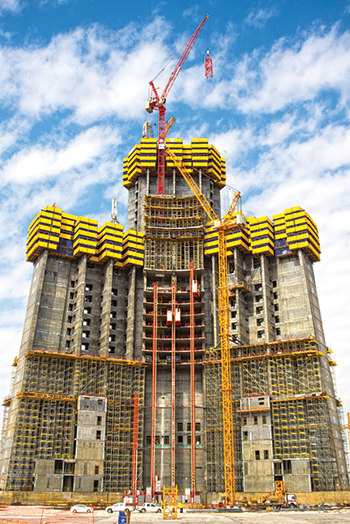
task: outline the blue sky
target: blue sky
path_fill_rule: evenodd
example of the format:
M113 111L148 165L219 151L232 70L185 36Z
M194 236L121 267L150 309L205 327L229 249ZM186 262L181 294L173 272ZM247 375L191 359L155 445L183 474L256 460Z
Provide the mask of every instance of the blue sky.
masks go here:
M177 118L170 135L188 141L194 137L208 137L227 159L228 183L243 192L243 208L246 215L271 216L298 204L308 211L319 227L323 260L314 266L327 343L339 365L336 370L338 392L344 402L345 411L350 411L348 335L350 273L348 267L350 256L349 228L350 218L350 0L206 1L200 3L98 0L0 0L0 187L1 219L0 295L1 305L0 397L9 391L10 366L19 348L32 268L25 260L25 245L28 225L39 210L54 202L66 212L98 219L100 224L109 219L111 198L117 196L120 221L125 224L126 191L122 186L122 159L141 137L149 82L186 41L207 12L210 17L168 97L167 116ZM204 76L203 57L208 47L213 58L214 78L207 81ZM156 82L163 88L171 71L170 66Z

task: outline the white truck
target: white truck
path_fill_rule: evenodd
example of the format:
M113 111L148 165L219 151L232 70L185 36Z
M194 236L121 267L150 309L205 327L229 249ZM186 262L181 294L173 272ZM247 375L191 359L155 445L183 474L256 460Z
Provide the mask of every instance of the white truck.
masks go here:
M148 502L141 505L137 506L136 505L136 510L140 512L141 513L149 512L156 513L161 513L162 511L162 506L155 503L148 503Z
M296 508L298 507L298 503L296 495L292 494L273 493L263 498L262 502L266 507L270 506L285 507Z
M288 506L292 508L293 507L298 507L298 504L296 495L292 494L286 494L285 497L285 502Z

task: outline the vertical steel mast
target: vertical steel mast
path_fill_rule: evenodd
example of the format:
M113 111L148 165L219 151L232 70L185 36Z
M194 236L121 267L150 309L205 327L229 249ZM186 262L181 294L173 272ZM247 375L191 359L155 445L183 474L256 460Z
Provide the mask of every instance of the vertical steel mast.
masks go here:
M152 339L153 337L152 356L152 394L151 417L151 459L150 470L151 492L152 501L154 500L155 486L155 434L156 412L156 394L157 372L157 339L158 335L157 331L158 323L158 282L153 282L153 332Z
M172 408L171 425L171 486L175 488L175 386L176 354L175 352L176 348L176 320L175 316L176 312L176 278L172 277L172 297L171 304L172 308L171 312L172 322L172 344L171 349L172 353L171 370L172 391L171 410Z
M221 339L222 392L223 412L223 427L225 479L225 497L226 503L232 505L235 501L234 445L233 432L232 397L231 370L230 336L229 321L229 302L227 282L227 255L226 234L232 231L246 226L243 220L234 215L235 209L240 198L240 193L237 192L232 200L228 211L222 218L218 218L216 214L210 205L183 163L171 150L166 150L166 154L171 158L211 220L212 226L218 232L219 250L219 285L218 290L220 335Z
M192 260L190 263L190 356L191 360L190 364L191 376L190 384L191 392L191 487L190 502L195 503L196 485L196 454L195 423L196 419L195 396L195 337L194 314L194 264Z

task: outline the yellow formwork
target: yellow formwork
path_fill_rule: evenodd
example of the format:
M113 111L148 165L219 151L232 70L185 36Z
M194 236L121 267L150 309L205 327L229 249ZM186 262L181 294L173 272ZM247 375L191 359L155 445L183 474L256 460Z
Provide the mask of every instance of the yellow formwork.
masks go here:
M286 209L283 214L273 216L275 232L275 247L277 256L284 256L295 253L299 249L304 250L313 262L319 261L321 250L317 226L308 213L299 206Z
M167 139L166 145L186 167L191 172L201 170L202 173L210 177L219 188L226 186L226 164L225 160L214 146L208 143L208 139L204 138L191 139L191 144L183 144L182 139ZM151 176L157 176L157 139L142 139L133 149L124 160L123 165L123 183L124 187L129 188L133 186L140 175L145 174L148 169ZM166 164L167 174L171 174L175 166L174 162L168 158Z
M112 258L116 266L127 267L132 264L142 267L144 259L144 233L130 230L124 234L122 225L111 222L107 222L99 228L96 220L66 214L56 207L48 206L35 217L30 225L28 234L27 251L27 260L33 262L45 248L51 253L63 258L78 258L83 254L88 255L89 261L99 264L103 263Z

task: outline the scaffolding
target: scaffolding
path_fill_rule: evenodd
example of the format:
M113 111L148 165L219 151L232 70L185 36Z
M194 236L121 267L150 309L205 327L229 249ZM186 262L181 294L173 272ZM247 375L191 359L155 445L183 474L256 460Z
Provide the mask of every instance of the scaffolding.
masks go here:
M221 365L219 360L219 355L217 355L215 360L209 361L205 368L206 398L206 433L207 455L207 480L206 489L210 492L216 493L225 491L224 449L223 436L222 399ZM232 362L231 367L232 389L232 407L233 429L234 460L235 474L235 486L237 492L243 492L243 467L242 452L241 429L241 416L238 412L240 405L240 382L241 380L238 363Z
M274 458L281 461L291 459L308 459L310 463L310 474L312 491L335 490L334 479L336 475L335 466L335 452L332 439L332 432L327 397L321 389L321 360L325 356L319 351L316 339L308 338L237 347L231 347L233 421L235 450L235 468L237 491L243 491L243 483L238 480L243 478L241 437L242 425L239 402L241 398L263 395L270 397L271 424L272 428ZM207 457L208 471L207 490L217 492L223 491L224 483L222 439L222 420L219 416L221 399L220 350L207 352L205 366L207 425Z
M178 493L177 486L167 488L163 485L163 519L171 518L173 519L177 519L178 501Z
M5 397L3 403L2 402L3 410L3 414L1 430L1 437L0 452L2 452L3 448L4 441L6 433L7 421L8 421L9 409L11 401L11 397Z
M310 460L311 482L313 491L335 490L334 479L335 474L334 451L332 441L332 433L328 411L327 398L321 394L279 401L271 400L274 448L274 457L281 460L303 458Z
M204 213L196 198L190 197L179 198L152 196L147 195L145 199L144 215L145 227L145 237L144 241L145 249L145 269L160 270L188 270L190 262L194 261L194 268L204 268L203 254L204 246Z
M143 462L142 447L145 374L145 368L137 362L133 367L110 362L108 373L107 408L104 472L104 491L117 492L131 490L132 481L133 449L135 453L134 426L137 422L136 462L135 475L136 483L141 475ZM138 397L138 409L137 420L135 419L134 398L136 393Z
M205 367L206 415L206 435L207 457L207 480L206 491L211 492L225 492L225 487L224 453L223 444L223 419L221 382L221 365L217 362L209 362Z
M18 398L19 405L17 417L11 457L16 457L10 459L9 472L7 484L7 490L14 491L33 491L33 476L36 459L49 459L58 458L69 459L73 458L74 426L74 418L76 407L76 400L66 398L58 399L48 394L33 394L19 393Z
M36 351L31 351L26 354L25 363L25 380L22 391L17 394L18 409L14 427L13 445L9 465L6 489L12 491L32 491L34 487L35 459L49 460L56 459L71 460L75 458L74 452L77 400L79 395L105 396L107 400L105 452L104 469L104 490L114 492L131 488L131 475L136 438L137 444L135 477L140 476L142 468L142 448L144 393L145 367L139 362L105 359ZM136 393L139 399L137 434L133 441L134 407L134 397Z
M2 405L3 407L3 415L1 429L0 452L2 454L5 437L8 419L11 402L11 396L9 395L4 398ZM12 391L13 386L16 372L16 368L18 363L18 359L16 355L12 366L14 369L11 374L10 391ZM0 488L1 489L1 484Z

